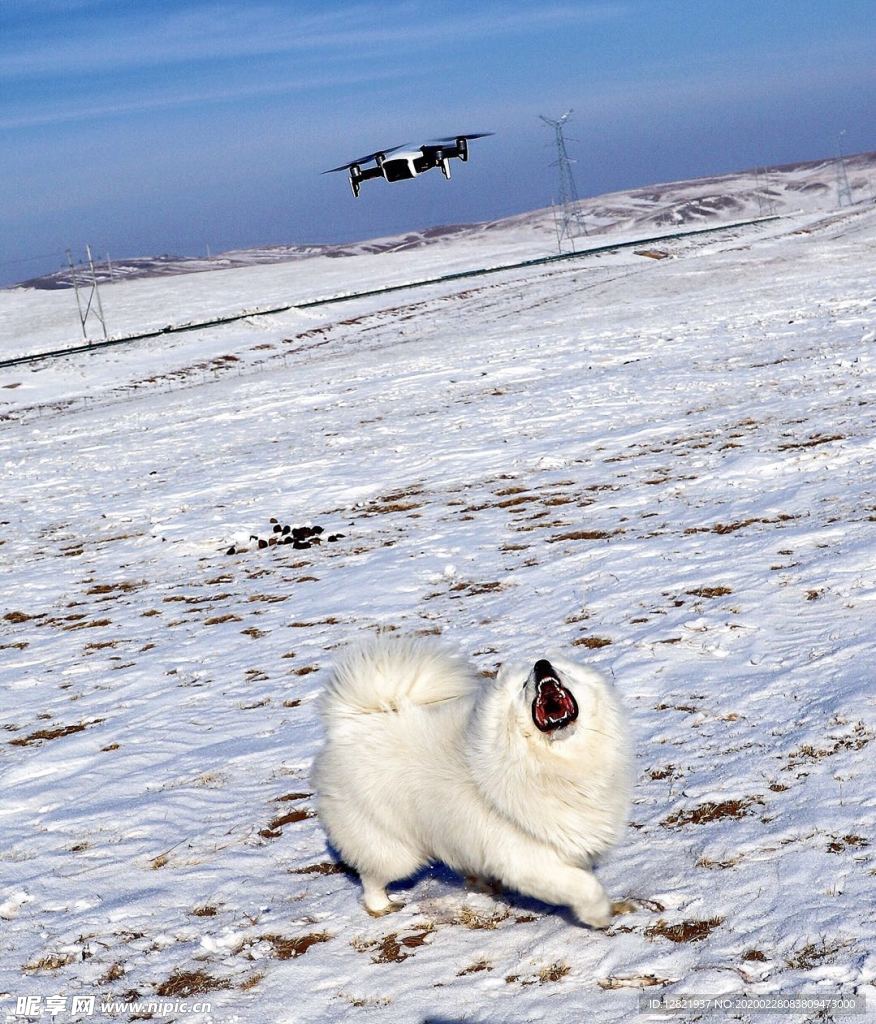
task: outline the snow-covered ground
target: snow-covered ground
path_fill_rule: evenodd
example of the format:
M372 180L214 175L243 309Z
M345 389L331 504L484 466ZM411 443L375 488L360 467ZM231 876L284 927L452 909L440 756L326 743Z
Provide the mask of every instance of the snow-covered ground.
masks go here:
M863 206L673 243L667 260L624 253L342 304L0 371L0 499L2 740L0 1010L14 1014L17 997L65 998L59 1021L135 1018L142 1008L100 1013L100 998L209 1001L211 1012L171 1012L183 1021L634 1021L644 994L813 991L876 996L872 652L876 611L875 208ZM403 886L404 910L375 921L360 908L358 882L335 863L313 810L309 768L320 738L314 703L337 647L377 627L442 636L489 674L505 659L536 659L549 647L570 649L613 676L635 727L638 773L631 828L598 872L610 893L639 907L601 934L577 926L564 914L511 894L484 894L437 867ZM429 250L334 261L336 280L314 260L120 284L110 311L140 327L151 304L189 317L278 295L327 293L352 281L418 277ZM5 292L8 355L57 332L52 303L70 293ZM226 551L236 539L271 533L271 521L324 526L322 545ZM494 255L485 241L446 239L441 267ZM72 997L95 995L98 1007L71 1013Z

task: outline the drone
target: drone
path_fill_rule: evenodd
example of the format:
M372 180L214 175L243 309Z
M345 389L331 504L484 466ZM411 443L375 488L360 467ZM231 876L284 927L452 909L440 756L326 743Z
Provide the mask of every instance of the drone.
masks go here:
M402 145L374 152L323 172L330 173L347 170L354 198L359 196L361 181L381 177L390 182L411 179L433 168L440 168L446 180L451 178L450 159L467 161L469 152L468 141L494 134L490 133L463 134L452 137L430 140L419 146ZM362 167L372 161L376 162L374 167Z

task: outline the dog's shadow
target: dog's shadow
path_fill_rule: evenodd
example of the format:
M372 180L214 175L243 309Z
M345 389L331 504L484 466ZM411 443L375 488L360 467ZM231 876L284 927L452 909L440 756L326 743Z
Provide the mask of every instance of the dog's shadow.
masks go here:
M468 880L439 861L425 866L407 878L390 884L387 888L389 892L410 894L416 887L431 882L450 892L457 892L462 898L471 887ZM484 890L507 904L512 911L542 917L554 913L570 924L581 927L568 908L551 905L484 879ZM359 877L355 869L344 863L337 849L327 842L327 851L337 865L355 886L360 886ZM430 1024L444 1024L444 1018L429 1018ZM455 1024L448 1020L445 1024Z

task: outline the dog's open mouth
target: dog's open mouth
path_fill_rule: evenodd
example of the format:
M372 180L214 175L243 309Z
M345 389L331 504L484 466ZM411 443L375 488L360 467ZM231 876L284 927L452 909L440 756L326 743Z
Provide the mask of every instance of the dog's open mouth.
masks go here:
M536 686L536 694L532 704L532 718L537 728L543 732L550 732L567 725L576 720L579 712L577 703L572 692L560 682L557 674L548 661L541 660L536 663L534 671Z

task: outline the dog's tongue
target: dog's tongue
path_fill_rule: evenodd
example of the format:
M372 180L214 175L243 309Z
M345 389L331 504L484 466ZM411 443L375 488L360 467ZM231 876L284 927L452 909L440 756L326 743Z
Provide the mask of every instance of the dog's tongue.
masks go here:
M552 666L545 660L541 660L535 665L536 694L532 704L532 715L534 723L541 732L549 732L575 721L578 716L578 707L572 692L561 684Z

